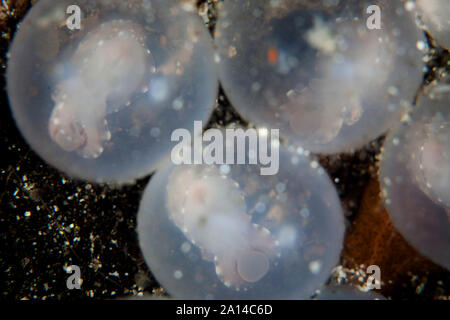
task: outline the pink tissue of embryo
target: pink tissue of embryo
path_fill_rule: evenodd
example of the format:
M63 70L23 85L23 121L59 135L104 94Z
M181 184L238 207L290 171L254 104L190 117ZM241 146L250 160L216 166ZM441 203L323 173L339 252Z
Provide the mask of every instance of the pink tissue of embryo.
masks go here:
M144 45L144 30L138 25L126 20L114 20L102 24L97 28L86 35L71 58L71 62L76 72L70 77L59 82L52 98L55 105L50 117L48 129L51 139L63 149L69 152L76 151L86 158L97 158L103 153L105 141L110 140L111 136L106 119L107 113L111 113L126 105L131 96L144 86L147 74L153 67L150 52Z
M200 248L203 259L214 262L217 276L225 286L232 287L236 290L245 289L252 283L257 282L267 274L271 265L275 265L274 259L280 256L278 241L274 239L270 231L264 227L251 223L251 216L246 213L246 203L238 184L231 178L222 175L216 167L204 167L192 166L190 167L177 167L171 174L167 188L167 206L170 214L170 218L183 233L189 241Z

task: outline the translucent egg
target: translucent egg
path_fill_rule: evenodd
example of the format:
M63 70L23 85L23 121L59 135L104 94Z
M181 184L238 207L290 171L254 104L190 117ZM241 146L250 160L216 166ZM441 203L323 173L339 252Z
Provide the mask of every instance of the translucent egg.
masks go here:
M445 267L450 269L450 118L450 111L449 106L450 92L448 87L443 86L435 90L432 98L426 97L420 98L418 107L413 113L409 122L400 125L388 135L382 155L380 174L384 199L388 210L395 225L407 240L422 254Z
M450 49L450 1L446 0L416 0L417 9L423 22L426 26L426 28L439 44L444 47Z
M280 150L280 169L277 175L260 175L260 165L167 165L156 173L145 190L138 214L138 232L140 244L145 260L158 281L174 298L203 299L308 299L314 291L323 285L338 261L343 243L344 219L336 190L323 169L314 162L303 156L289 153L283 146Z
M415 23L413 15L401 1L378 0L374 1L347 0L339 1L316 1L298 0L276 1L267 0L255 1L232 0L223 2L214 39L218 48L219 76L225 91L235 108L246 118L257 125L280 129L280 135L290 143L318 153L333 153L350 151L360 147L382 134L398 121L421 83L423 66L421 49L426 47L425 37Z
M216 98L218 78L213 59L213 45L211 37L198 16L186 5L180 5L178 1L99 1L80 0L75 7L70 0L58 1L42 0L33 6L18 30L10 50L7 74L7 89L14 117L21 132L34 151L50 164L72 176L98 182L129 182L154 170L170 153L170 137L173 130L182 127L191 128L194 120L207 121Z

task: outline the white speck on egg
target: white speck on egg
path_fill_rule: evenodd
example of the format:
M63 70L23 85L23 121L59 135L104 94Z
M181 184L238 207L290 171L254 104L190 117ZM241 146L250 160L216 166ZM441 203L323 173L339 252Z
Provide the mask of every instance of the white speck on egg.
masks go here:
M181 247L181 249L183 253L187 253L191 250L191 246L189 242L184 242Z
M220 172L224 175L228 175L230 171L230 169L229 165L223 164L225 165L221 165L220 168Z
M310 211L306 208L302 208L300 211L300 215L304 218L306 219L307 218L310 216Z
M309 269L311 273L316 275L319 274L322 268L322 262L321 264L320 260L314 260L309 263Z
M183 275L182 271L180 270L176 270L174 273L174 278L178 280L182 279Z

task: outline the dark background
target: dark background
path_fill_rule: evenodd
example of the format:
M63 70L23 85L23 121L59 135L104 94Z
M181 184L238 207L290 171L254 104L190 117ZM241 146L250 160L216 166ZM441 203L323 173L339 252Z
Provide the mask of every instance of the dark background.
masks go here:
M11 116L6 91L2 90L0 94L0 195L0 300L68 300L96 298L100 299L148 294L165 295L164 291L154 279L145 264L137 242L136 228L136 215L141 194L150 177L139 180L136 184L120 188L75 181L43 162L28 146L19 133ZM377 177L377 156L383 141L382 137L354 155L339 155L318 158L336 184L348 221L348 229L341 264L337 267L330 280L334 284L363 284L367 278L364 271L368 265L376 264L381 267L383 286L380 292L389 298L422 300L449 299L450 273L422 257L397 233L380 201ZM5 89L6 54L18 22L22 19L34 1L26 0L7 0L0 7L0 86ZM221 90L209 126L221 126L234 122L245 123L232 108ZM433 46L430 56L430 70L424 77L424 83L430 82L448 67L449 53ZM198 1L199 13L212 32L217 14L217 0ZM83 281L81 290L68 290L66 284L67 274L65 268L72 264L80 266Z

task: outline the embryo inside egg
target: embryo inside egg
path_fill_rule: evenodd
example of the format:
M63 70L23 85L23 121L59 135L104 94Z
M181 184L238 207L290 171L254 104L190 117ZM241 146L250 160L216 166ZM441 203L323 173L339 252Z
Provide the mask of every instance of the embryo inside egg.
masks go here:
M258 282L268 271L270 265L280 255L277 241L273 237L268 229L251 222L251 218L247 213L245 195L236 181L225 175L215 166L207 167L198 166L190 167L182 166L172 171L167 188L167 204L170 218L191 242L200 248L203 258L214 261L216 273L225 286L239 290L248 283Z
M129 182L154 170L170 153L170 137L173 130L179 128L191 128L194 120L206 121L211 112L217 92L217 77L213 60L212 40L200 18L175 1L126 1L84 1L76 2L81 14L80 29L69 27L67 10L72 1L56 1L42 0L33 6L15 35L8 64L8 93L13 114L20 131L31 146L44 160L72 176L98 182Z
M260 165L176 165L168 164L156 173L145 190L138 214L138 232L140 244L145 259L155 277L173 297L196 299L258 299L307 298L327 280L333 267L337 264L342 246L344 229L342 211L336 191L324 170L307 158L299 154L293 154L280 147L280 170L277 175L268 176L260 175Z
M70 60L71 67L74 71L68 79L64 79L56 85L55 93L52 98L55 104L49 122L49 131L51 139L67 151L77 151L85 158L97 158L103 153L105 140L110 140L111 136L106 118L107 110L111 113L116 112L117 108L130 106L131 95L139 90L144 88L151 79L146 75L156 71L151 57L151 53L145 46L145 35L141 26L130 21L122 20L112 20L102 24L85 36ZM125 82L122 77L128 74L132 75ZM80 100L79 94L84 95Z

